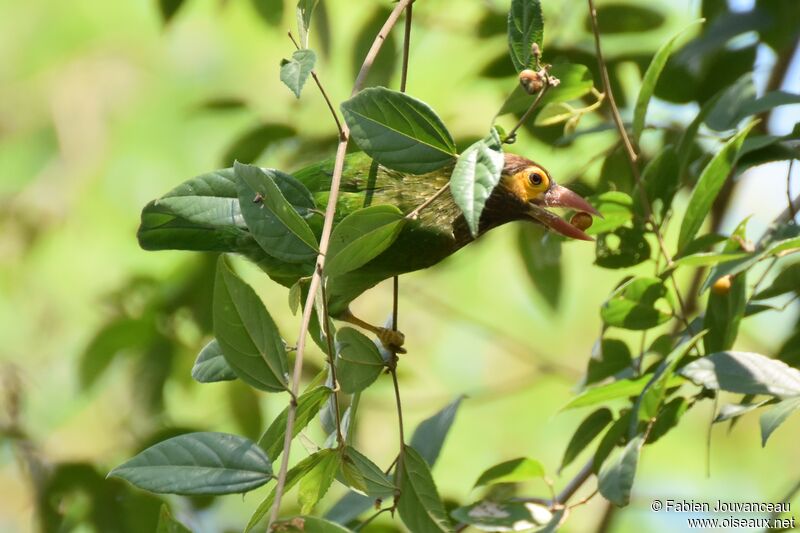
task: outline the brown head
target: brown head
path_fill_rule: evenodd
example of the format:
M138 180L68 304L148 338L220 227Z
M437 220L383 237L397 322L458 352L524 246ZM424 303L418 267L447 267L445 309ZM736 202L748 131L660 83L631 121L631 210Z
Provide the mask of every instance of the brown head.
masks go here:
M599 216L599 212L580 196L571 190L556 184L546 169L530 160L515 154L505 153L505 164L498 187L503 193L512 195L522 203L525 217L536 221L567 237L585 240L593 240L589 235L545 208L552 207L569 208Z

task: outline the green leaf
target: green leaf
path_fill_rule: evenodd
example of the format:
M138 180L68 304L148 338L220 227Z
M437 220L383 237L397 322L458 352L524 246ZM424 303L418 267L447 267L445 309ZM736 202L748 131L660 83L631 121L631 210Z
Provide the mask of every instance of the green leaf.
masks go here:
M621 372L630 366L632 361L630 349L624 341L613 338L603 337L599 344L595 344L587 367L586 382L587 385L597 382Z
M534 126L541 127L550 126L564 122L571 119L576 113L574 108L568 104L563 102L546 104L537 115L534 121Z
M557 310L560 298L562 285L562 273L561 250L562 240L538 225L530 224L519 224L517 234L517 245L530 280L549 306Z
M284 488L284 493L288 493L294 486L310 472L331 453L335 453L335 450L325 449L313 454L299 462L287 472ZM261 502L252 515L245 529L245 533L248 533L257 527L271 510L276 495L275 491L277 487L274 487L264 500Z
M540 0L512 0L511 6L508 17L508 32L509 50L512 61L517 72L534 67L535 59L531 53L532 45L536 43L541 53L543 38L544 24Z
M424 174L453 163L456 155L456 145L451 135L435 112L425 103L405 94L382 87L367 88L340 105L352 138L360 148L379 163L391 169L414 174Z
M190 495L215 495L246 492L264 484L272 478L272 469L270 460L258 446L243 437L223 433L197 432L178 436L159 443L145 450L110 472L108 477L119 477L138 487L151 492Z
M516 483L544 477L546 472L540 462L532 459L524 458L517 458L496 465L486 470L480 475L473 488L491 484L504 483Z
M677 396L661 407L648 435L647 442L649 444L655 442L665 435L676 426L690 405L684 397Z
M603 268L615 269L631 267L649 259L651 255L651 248L647 240L645 231L643 226L632 227L622 226L610 233L602 233L597 236L595 264Z
M597 13L598 24L602 34L642 33L659 28L665 21L665 15L653 8L629 3L611 3L598 6ZM591 21L588 14L584 21L584 29L591 33L592 29Z
M769 287L758 292L752 299L756 300L772 298L790 292L798 291L800 287L800 263L794 263L787 267L778 274Z
M800 395L800 370L790 367L783 362L759 354L748 352L725 351L714 353L696 360L683 367L680 373L696 384L711 389L746 394L763 394L781 397L788 397Z
M605 428L609 424L613 421L613 416L610 410L606 408L600 408L592 413L583 420L576 431L573 435L565 451L559 470L563 469L571 463Z
M672 316L672 312L666 312L656 307L657 303L663 300L672 308L671 298L666 287L659 278L634 278L618 287L601 308L601 316L605 325L634 330L646 330L659 325L669 320Z
M601 214L603 218L596 217L593 221L592 225L585 231L591 235L596 235L615 230L632 220L633 216L633 200L628 194L618 191L609 191L593 197L589 200L592 205L596 207Z
M277 521L273 526L273 531L290 533L294 532L301 533L351 533L351 530L333 522L320 518L312 516L297 516Z
M349 327L344 327L336 332L335 342L337 355L336 360L337 379L342 391L349 394L359 392L373 383L384 369L385 364L375 343L357 330Z
M191 371L192 378L201 383L209 383L223 381L227 381L236 379L236 375L225 359L224 355L220 346L216 339L212 339L200 352Z
M504 165L504 158L497 129L493 129L487 137L473 144L459 156L450 180L450 187L451 193L456 203L462 211L473 236L477 235L481 214L491 193L499 181Z
M460 507L451 512L451 516L460 522L484 531L526 531L532 528L540 528L548 523L553 518L553 513L546 507L540 504L526 502L482 500L466 506Z
M618 418L609 428L598 444L593 460L592 472L598 473L613 449L624 441L627 433L631 418L631 411L627 410L623 410Z
M638 144L641 134L644 130L646 114L649 103L655 89L656 85L677 40L689 27L702 21L702 19L688 25L662 45L653 57L653 58L645 73L635 106L632 127L632 140L634 144Z
M715 155L706 166L701 174L695 187L692 192L680 229L678 249L682 250L695 237L719 192L734 167L740 149L745 138L756 122L753 122L733 136Z
M282 60L280 70L280 79L295 95L299 99L303 88L316 63L316 55L311 49L301 49L293 52L291 60Z
M563 409L570 409L589 406L621 398L625 398L639 395L652 378L649 374L636 379L626 379L617 381L587 389L571 400ZM671 378L667 383L666 387L671 387L683 383L682 379L676 376Z
M326 386L318 386L301 394L298 398L292 437L296 437L309 423L314 418L330 396L333 390ZM264 449L268 456L275 460L282 452L285 438L289 407L286 407L272 423L258 441L258 445Z
M218 260L213 302L214 333L227 362L239 378L255 388L270 392L278 392L287 390L288 365L285 345L274 322L255 291L235 274L222 256Z
M375 498L385 499L394 495L396 488L389 477L372 461L351 446L347 446L344 451L340 471L341 477L346 485L358 493Z
M402 496L398 501L398 509L400 516L407 528L415 533L425 533L452 532L453 528L438 493L427 463L423 457L412 447L405 445L400 474L400 485L402 489Z
M767 441L773 432L793 413L800 410L800 397L794 397L782 401L772 406L760 416L760 422L762 441L762 446L766 446Z
M338 276L359 268L369 262L391 246L404 226L406 221L402 213L396 206L383 204L372 206L357 210L346 217L334 227L331 235L330 242L325 264L325 272L330 277Z
M674 266L686 266L697 267L714 266L720 263L742 259L751 255L744 252L703 252L684 256L674 261Z
M317 0L298 0L296 11L300 48L308 48L308 37L312 14L319 1Z
M759 402L753 403L727 404L724 405L720 408L718 413L713 422L714 423L723 422L743 415L763 406L772 400L764 400Z
M640 454L644 441L642 436L637 436L628 443L618 458L600 471L598 482L598 488L601 495L614 504L621 507L628 505Z
M301 513L307 513L311 512L318 502L327 492L333 482L341 464L341 454L339 450L335 449L327 449L317 452L321 457L312 468L305 472L300 481L298 496L298 500L301 507Z
M307 223L292 205L276 183L276 177L282 173L272 169L264 170L256 166L240 164L236 162L234 168L238 183L238 196L243 215L248 227L259 244L266 253L284 261L295 262L308 262L318 255L318 245L315 235ZM291 177L284 175L280 179L291 181Z
M459 396L452 402L432 416L420 423L415 430L411 440L411 445L425 460L431 467L435 464L448 433L452 425L461 402L465 396Z
M162 504L159 517L156 533L191 533L191 531L173 517L170 512L169 508L166 504Z
M746 273L742 273L732 278L730 289L727 293L720 293L713 290L709 292L707 307L702 326L710 332L704 339L705 352L709 353L727 350L732 347L737 337L740 323L744 315L747 301L747 290Z

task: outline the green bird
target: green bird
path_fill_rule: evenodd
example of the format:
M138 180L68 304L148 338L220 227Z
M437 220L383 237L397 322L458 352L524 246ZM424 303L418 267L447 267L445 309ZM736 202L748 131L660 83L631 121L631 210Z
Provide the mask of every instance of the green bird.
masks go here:
M385 279L433 266L492 229L509 222L521 220L538 223L569 238L591 240L583 231L546 209L550 207L568 208L595 215L600 215L587 201L572 191L557 184L543 167L524 157L506 153L500 181L489 196L479 221L477 235L473 236L461 211L447 189L417 213L415 211L447 184L452 172L452 166L418 175L395 171L376 164L365 153L353 153L346 156L334 224L362 207L387 204L397 207L403 214L413 214L390 246L376 257L357 269L327 280L328 311L331 317L352 323L376 334L384 345L400 351L404 340L402 333L370 324L353 316L348 305L362 293ZM258 244L248 230L241 213L236 179L233 169L226 169L195 177L144 208L138 235L140 246L148 250L171 249L235 253L243 254L260 266L271 278L285 286L290 287L313 272L314 262L292 263L275 258ZM319 238L323 217L319 215L328 203L334 161L329 160L297 170L293 175L311 194L319 210L304 216ZM257 196L253 201L259 204L262 199Z

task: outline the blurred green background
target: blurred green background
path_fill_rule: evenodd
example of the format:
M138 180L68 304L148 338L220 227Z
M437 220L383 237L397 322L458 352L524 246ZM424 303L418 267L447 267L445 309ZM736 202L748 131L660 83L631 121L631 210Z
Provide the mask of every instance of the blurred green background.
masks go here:
M212 259L193 253L141 251L135 237L140 208L187 178L229 164L235 156L289 171L334 153L335 133L321 98L310 84L299 103L278 79L279 61L293 50L284 32L295 24L290 1L278 21L262 17L253 1L188 0L166 25L154 0L99 2L95 0L0 2L0 363L3 395L0 422L19 434L0 436L0 532L36 531L37 494L62 464L90 464L101 476L162 433L184 428L237 432L253 437L286 405L284 396L255 394L237 382L199 386L188 376L197 351L208 339ZM503 227L431 270L401 279L400 321L409 352L401 361L402 394L409 428L461 394L467 395L434 473L442 497L467 502L476 477L490 464L524 455L540 459L560 485L581 465L579 460L559 477L555 470L570 436L586 411L558 411L576 391L602 324L597 309L624 273L595 267L593 246L577 242L564 246L564 290L558 310L551 309L533 288L517 251L517 227ZM799 419L788 422L762 450L755 417L746 417L732 429L714 426L709 466L705 441L713 406L709 401L689 413L678 428L645 452L630 507L615 516L614 531L675 531L683 526L683 518L649 511L651 498L695 498L701 500L777 501L797 477ZM507 56L503 17L507 2L422 0L415 4L408 91L432 105L460 140L482 137L515 81ZM328 29L319 18L312 30L311 46L324 52L317 69L334 101L346 99L360 58L392 5L386 0L326 1ZM635 91L642 76L638 66L667 38L699 16L701 1L633 1L659 16L636 33L608 33L603 42L620 82L622 104ZM512 150L543 163L562 184L578 178L595 182L602 162L595 157L614 142L614 132L586 136L561 148L523 133ZM725 229L752 213L751 234L756 236L785 205L786 164L771 164L752 169L739 180ZM382 466L395 457L397 432L390 379L383 378L362 398L358 436L361 449ZM591 35L585 27L585 2L545 2L545 60L554 61L551 50L579 50L594 70ZM217 499L213 504L172 499L175 512L199 532L240 528L267 489L251 494ZM797 305L782 314L766 313L746 322L739 348L773 354L797 319ZM287 339L295 338L299 321L287 311L287 291L241 261L240 272L257 288ZM356 314L380 323L390 312L390 287L382 284L355 303ZM79 523L89 511L86 494L66 491L43 503ZM398 84L399 38L384 52L373 83ZM598 497L572 515L564 530L583 531L594 526L604 508ZM650 110L656 120L686 122L697 108L656 103ZM757 85L763 87L776 60L774 51L760 44L754 65ZM798 118L798 105L776 110L768 124L773 133L788 133ZM785 77L784 90L800 91L800 70L796 56ZM747 10L752 2L736 1L733 9ZM320 367L323 359L314 351L310 365ZM651 273L652 263L629 270ZM546 496L545 486L530 489Z

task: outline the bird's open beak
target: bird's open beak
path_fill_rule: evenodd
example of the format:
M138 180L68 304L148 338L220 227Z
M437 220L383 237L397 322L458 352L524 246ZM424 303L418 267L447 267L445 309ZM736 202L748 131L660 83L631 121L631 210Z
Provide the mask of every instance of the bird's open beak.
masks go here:
M529 215L544 225L569 238L592 241L593 239L583 231L557 215L545 209L544 207L557 207L568 208L602 217L598 211L582 197L569 189L558 185L553 185L545 195L543 199L536 203L529 203Z

